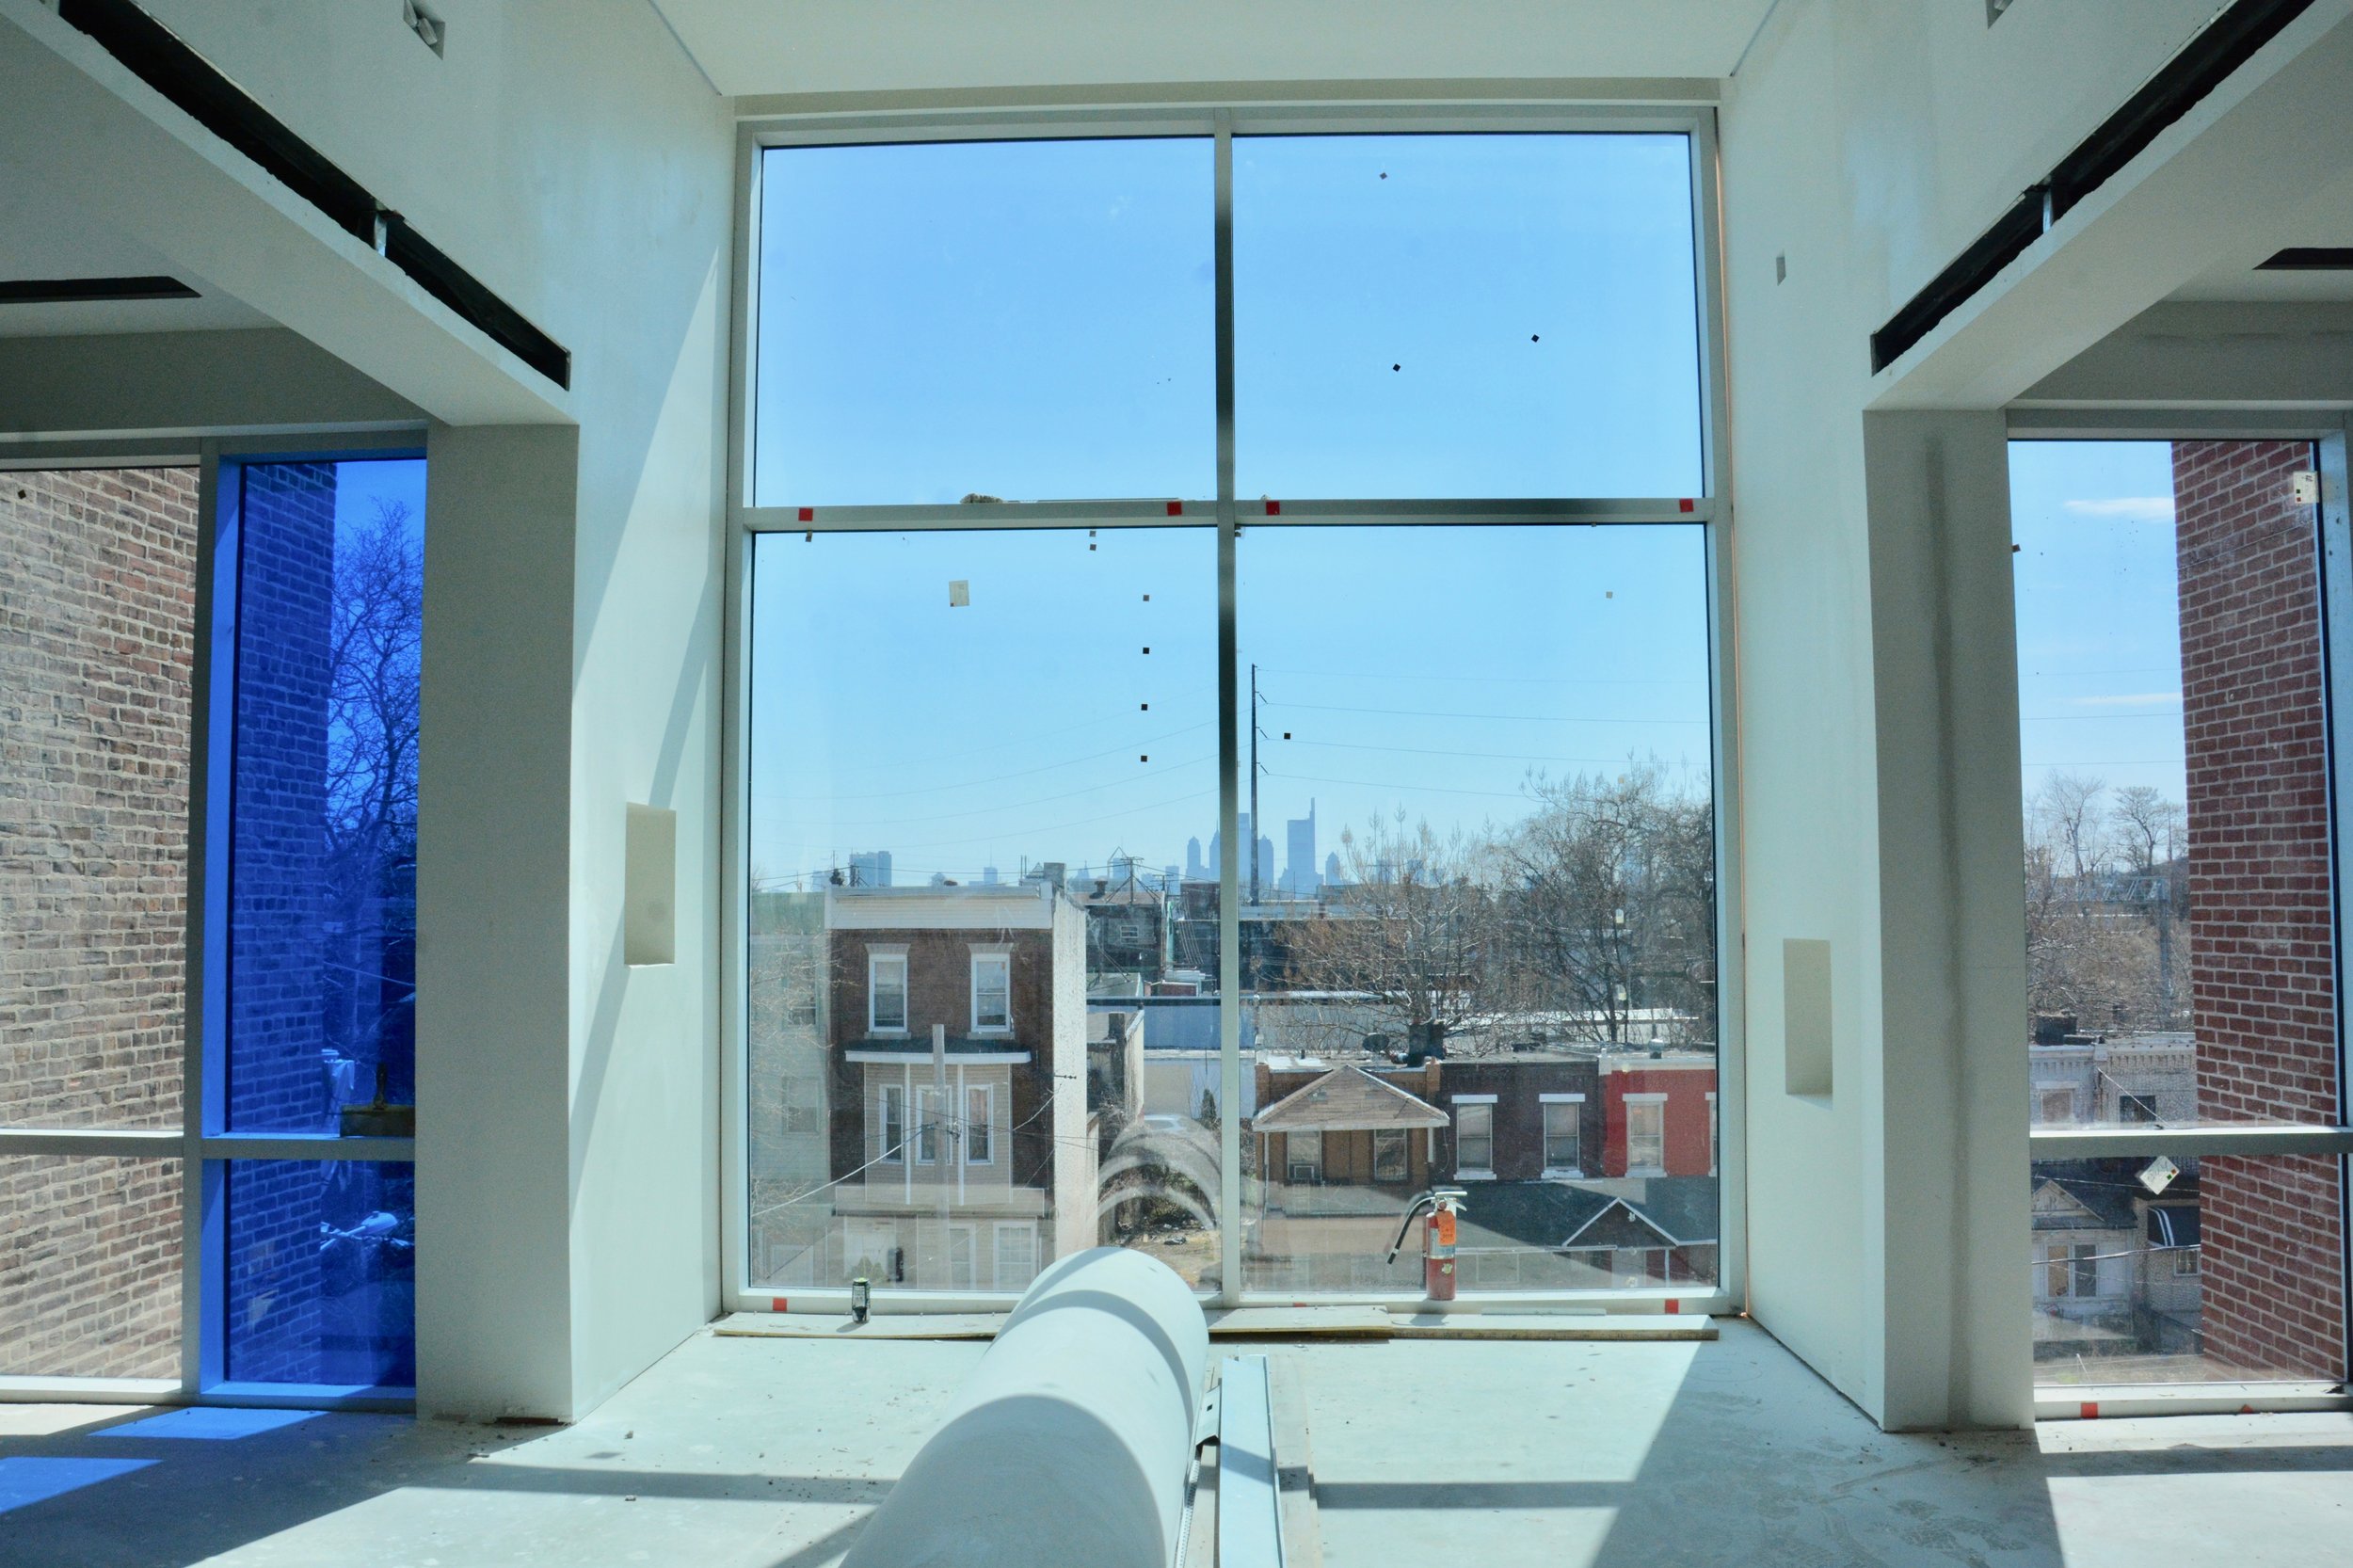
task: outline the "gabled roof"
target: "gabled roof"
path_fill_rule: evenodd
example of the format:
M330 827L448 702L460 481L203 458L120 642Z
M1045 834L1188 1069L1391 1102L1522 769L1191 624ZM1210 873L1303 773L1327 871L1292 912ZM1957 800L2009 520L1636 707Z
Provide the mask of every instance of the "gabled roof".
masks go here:
M1329 1071L1257 1113L1250 1127L1257 1132L1383 1130L1444 1128L1450 1123L1443 1110L1353 1064Z
M1714 1177L1682 1176L1588 1184L1555 1181L1502 1181L1471 1183L1463 1218L1467 1247L1513 1243L1554 1252L1566 1246L1703 1245L1715 1243L1719 1234L1719 1184Z
M2135 1199L2148 1195L2134 1177L2142 1161L2109 1160L2075 1160L2037 1161L2034 1168L2036 1206L2032 1224L2035 1229L2085 1228L2129 1228L2137 1224Z

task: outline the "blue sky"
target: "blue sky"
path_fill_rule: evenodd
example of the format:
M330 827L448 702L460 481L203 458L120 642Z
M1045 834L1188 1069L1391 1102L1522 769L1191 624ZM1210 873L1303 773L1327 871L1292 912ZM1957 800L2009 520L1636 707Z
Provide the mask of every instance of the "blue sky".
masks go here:
M421 531L424 522L426 460L422 458L344 460L337 465L337 524L339 533L374 521L376 500L399 501L408 506L412 528Z
M1025 856L1099 866L1122 850L1155 869L1183 862L1189 836L1208 846L1217 822L1214 531L1149 529L762 536L755 552L751 859L769 877L821 871L858 851L889 848L902 883L939 872L968 881L992 864L1010 879ZM1621 772L1629 755L1657 756L1683 787L1705 790L1709 765L1705 537L1700 526L1315 528L1250 526L1237 547L1241 658L1261 664L1261 815L1284 868L1284 821L1318 809L1320 856L1337 847L1339 831L1401 807L1441 833L1525 816L1529 773ZM949 602L959 581L970 602Z
M1688 140L1678 135L1244 137L1236 142L1237 488L1244 497L1682 496L1700 489L1698 357ZM1211 146L1206 138L782 149L765 154L754 497L771 505L955 502L975 491L1014 500L1215 495Z
M1241 138L1236 144L1237 492L1250 498L1697 494L1700 411L1688 143L1678 136ZM1211 147L1200 139L776 150L765 156L755 500L772 505L1215 495ZM762 537L755 556L751 842L755 869L789 880L888 847L899 881L1017 873L1024 857L1100 866L1118 851L1162 868L1217 826L1214 534L1209 528ZM1239 547L1241 657L1262 664L1261 829L1287 857L1283 823L1317 806L1320 859L1350 826L1401 807L1441 833L1524 816L1529 772L1622 771L1628 756L1657 756L1686 788L1706 788L1708 697L1705 540L1701 528L1305 528L1257 524Z
M2179 632L2170 444L2163 441L2088 442L2018 441L2009 448L2024 793L2030 797L2056 770L2104 780L2113 788L2150 784L2176 803L2185 800Z

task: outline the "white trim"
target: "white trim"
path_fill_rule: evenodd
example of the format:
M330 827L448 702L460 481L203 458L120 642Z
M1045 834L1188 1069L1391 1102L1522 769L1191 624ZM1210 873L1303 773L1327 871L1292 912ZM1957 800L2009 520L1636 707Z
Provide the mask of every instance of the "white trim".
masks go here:
M873 1158L876 1164L902 1164L908 1150L895 1146L906 1137L908 1101L905 1084L883 1081L876 1084L873 1103L876 1153ZM889 1101L897 1097L900 1138L895 1142L891 1136Z
M1671 1096L1665 1092L1630 1092L1621 1096L1627 1105L1643 1104L1665 1104Z
M994 1083L962 1083L960 1064L960 1113L966 1133L961 1142L964 1166L986 1168L996 1164L995 1154L998 1144L996 1117L996 1087ZM972 1141L970 1129L975 1124L970 1112L971 1098L975 1094L985 1097L983 1115L979 1122L989 1152L987 1158L974 1159L971 1154Z
M1497 1096L1494 1094L1453 1094L1449 1096L1449 1102L1455 1105L1497 1104Z
M1040 1270L1038 1225L1035 1220L998 1220L991 1224L991 1285L997 1289L1024 1290ZM1027 1242L1029 1278L1011 1284L999 1277L1002 1272L1004 1238L1010 1233L1019 1233Z
M844 1061L855 1064L888 1064L919 1063L928 1064L930 1059L927 1051L892 1049L886 1050L850 1049L842 1052ZM1026 1064L1032 1061L1032 1053L1027 1050L980 1052L950 1052L948 1059L951 1064L970 1065L992 1064Z
M1014 956L1009 947L1001 944L976 945L971 948L968 963L970 1032L975 1035L1011 1035L1015 1029L1012 1000ZM1004 1015L1002 1023L984 1024L981 1015L981 968L984 963L1001 965L1003 972Z
M1582 1179L1583 1128L1582 1105L1586 1096L1580 1094L1540 1094L1540 1153L1543 1157L1541 1177L1546 1179ZM1577 1114L1572 1118L1572 1138L1577 1146L1577 1162L1564 1167L1551 1161L1553 1136L1548 1121L1550 1111L1554 1106L1574 1106L1578 1108Z
M869 1033L875 1036L898 1037L910 1035L911 992L909 959L904 946L882 947L869 945L867 952L867 1021ZM897 966L900 1004L899 1023L887 1027L878 1022L876 1003L879 987L877 977L879 968L887 964Z

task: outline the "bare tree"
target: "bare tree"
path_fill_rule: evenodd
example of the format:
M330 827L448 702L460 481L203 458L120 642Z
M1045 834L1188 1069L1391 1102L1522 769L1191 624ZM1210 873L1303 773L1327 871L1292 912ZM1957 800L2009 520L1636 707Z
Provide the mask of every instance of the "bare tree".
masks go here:
M378 497L371 521L338 541L329 624L326 789L327 919L334 943L328 960L343 979L339 1002L329 1013L341 1025L337 1047L344 1055L379 1060L387 1032L412 1027L414 917L411 888L416 848L423 624L422 537L406 503Z
M1714 855L1712 809L1705 792L1678 793L1656 760L1631 765L1624 774L1530 781L1539 807L1505 844L1513 884L1501 902L1504 932L1497 977L1516 1006L1529 1011L1566 1014L1575 1032L1604 1041L1624 1041L1637 1011L1663 1008L1676 1016L1675 1033L1713 1039Z
M1342 832L1340 854L1349 887L1328 908L1287 931L1289 973L1298 987L1358 994L1367 1009L1410 1037L1454 1030L1480 1013L1484 1005L1484 960L1495 913L1493 846L1460 830L1441 839L1425 821L1411 821L1401 807L1394 814Z
M2102 780L2055 772L2026 803L2025 900L2029 1008L2035 1016L2075 1017L2080 1028L2170 1027L2179 1016L2171 936L2186 894L2185 836L2182 808L2147 785L2122 788L2109 805Z

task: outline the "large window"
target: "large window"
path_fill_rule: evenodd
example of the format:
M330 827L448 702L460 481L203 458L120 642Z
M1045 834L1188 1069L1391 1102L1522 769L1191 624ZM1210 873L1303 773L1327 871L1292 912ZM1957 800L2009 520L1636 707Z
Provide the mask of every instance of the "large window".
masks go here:
M2345 1372L2341 1101L2336 888L2330 627L2344 623L2322 564L2331 520L2317 504L2321 448L2299 440L2022 442L2012 446L2028 996L2019 1037L2030 1064L2032 1235L2019 1256L2033 1272L2037 1380L2055 1384L2339 1380Z
M1535 1290L1625 1288L1612 1248L1651 1259L1631 1288L1706 1294L1721 1278L1711 1107L1718 1081L1715 728L1705 124L1635 113L1601 132L1481 123L1473 134L1321 135L1274 121L1201 135L764 148L757 156L747 413L744 822L742 1296L872 1284L947 1291L1005 1289L1076 1247L1146 1247L1206 1292L1419 1292L1418 1263L1385 1256L1414 1193L1477 1175L1464 1231L1479 1282ZM818 1081L833 1112L786 1117L788 1085ZM1627 1137L1628 1092L1654 1129Z
M189 1395L394 1393L414 1386L415 877L423 616L424 462L413 458L243 460L220 456L207 513L200 468L9 473L0 496L1 683L34 697L0 740L0 818L41 854L0 871L11 920L0 937L0 1253L13 1288L0 1314L11 1374L166 1377ZM85 1131L71 1159L42 1143L58 1128ZM204 1006L189 1015L192 972Z

